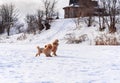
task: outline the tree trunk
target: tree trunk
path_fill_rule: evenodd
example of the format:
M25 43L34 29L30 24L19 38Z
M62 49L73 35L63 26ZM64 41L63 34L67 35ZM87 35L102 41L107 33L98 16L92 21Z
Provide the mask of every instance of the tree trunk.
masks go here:
M10 36L10 26L8 26L7 31L7 35Z
M89 16L88 21L88 26L89 28L92 24L91 20L92 22L92 16Z
M115 33L117 31L115 25L116 24L111 24L109 28L109 32L111 33Z

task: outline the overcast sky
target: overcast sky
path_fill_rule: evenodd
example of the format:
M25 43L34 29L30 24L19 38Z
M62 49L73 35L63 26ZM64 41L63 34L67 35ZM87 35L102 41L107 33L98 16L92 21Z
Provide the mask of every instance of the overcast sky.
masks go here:
M11 3L15 4L16 8L18 9L21 14L20 17L21 17L28 13L35 13L35 10L39 9L40 8L41 8L42 1L41 3L42 0L0 0L0 4L7 3ZM69 2L69 0L58 0L57 7L56 8L59 12L61 16L65 15L63 14L64 12L63 11L63 7L67 6Z

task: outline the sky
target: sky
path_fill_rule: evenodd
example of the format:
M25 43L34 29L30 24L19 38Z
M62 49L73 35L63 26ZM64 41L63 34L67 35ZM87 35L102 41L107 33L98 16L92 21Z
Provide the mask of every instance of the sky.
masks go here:
M13 3L17 9L18 9L20 13L19 17L22 18L27 14L29 14L33 13L33 15L36 11L38 9L42 7L42 0L0 0L0 4L9 3ZM58 10L60 14L60 17L63 17L64 16L64 12L63 7L67 6L69 2L69 0L58 0L57 7L56 5L56 10Z

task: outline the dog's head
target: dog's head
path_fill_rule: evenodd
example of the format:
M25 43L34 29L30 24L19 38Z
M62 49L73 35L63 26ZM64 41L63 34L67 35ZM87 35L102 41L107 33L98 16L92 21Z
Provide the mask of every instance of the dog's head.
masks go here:
M53 43L53 45L57 45L58 47L58 44L59 40L57 38Z

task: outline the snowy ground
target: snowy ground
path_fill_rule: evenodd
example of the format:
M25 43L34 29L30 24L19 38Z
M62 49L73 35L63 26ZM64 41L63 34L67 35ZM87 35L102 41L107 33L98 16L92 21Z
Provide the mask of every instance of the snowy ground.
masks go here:
M4 35L6 34L0 35L0 83L120 83L120 50L119 52L120 46L94 46L94 40L99 34L98 28L96 24L96 26L92 26L88 28L85 24L81 23L80 28L76 29L75 24L72 19L59 19L61 20L56 20L52 23L51 28L50 30L44 31L43 31L39 34L34 35L30 34L23 34L23 33L15 35L8 36ZM44 47L45 44L51 42L55 39L59 39L59 47L57 52L58 56L56 57L47 57L43 54L39 57L35 57L35 55L37 51L36 46ZM88 38L88 40L78 44L66 44L66 42L65 38L66 34L72 34L72 36L79 37L80 35L87 34ZM117 35L119 39L120 37L117 33L114 35ZM22 37L24 38L20 39L18 39ZM25 41L24 39L25 36Z
M43 54L39 57L34 57L37 50L36 49L36 44L0 44L0 83L120 83L120 50L119 52L120 47L110 46L82 46L78 44L66 44L60 45L57 52L58 56L56 57L52 57L48 58L43 55L45 54Z

